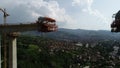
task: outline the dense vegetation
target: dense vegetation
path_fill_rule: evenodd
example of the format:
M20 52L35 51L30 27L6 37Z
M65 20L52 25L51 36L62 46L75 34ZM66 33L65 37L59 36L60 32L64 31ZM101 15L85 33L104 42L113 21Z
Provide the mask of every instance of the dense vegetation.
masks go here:
M20 36L18 39L18 68L81 68L85 67L96 68L120 68L120 51L119 46L120 48L120 43L116 41L105 41L99 42L95 44L87 44L89 43L78 44L81 46L77 46L76 43L77 42L65 41L59 41L51 39L49 39L37 36ZM117 52L115 52L115 47L119 49L116 49Z

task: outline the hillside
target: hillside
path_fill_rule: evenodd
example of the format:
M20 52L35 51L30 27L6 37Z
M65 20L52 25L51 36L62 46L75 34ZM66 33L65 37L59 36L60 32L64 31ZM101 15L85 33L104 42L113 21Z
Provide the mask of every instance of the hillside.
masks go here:
M18 39L17 47L18 47L17 51L18 55L18 68L87 68L120 68L120 42L114 41L108 41L100 42L96 44L85 44L81 43L78 44L74 42L63 41L51 39L46 38L37 36L28 36L22 35L24 36L19 36Z
M24 32L23 34L35 35L36 36L41 36L45 37L59 40L74 41L82 41L80 42L86 41L93 42L97 41L112 40L120 40L120 33L111 33L110 31L102 30L95 31L93 30L88 30L76 29L72 30L74 29L64 29L62 28L60 29L56 32L44 33L36 32L38 31Z

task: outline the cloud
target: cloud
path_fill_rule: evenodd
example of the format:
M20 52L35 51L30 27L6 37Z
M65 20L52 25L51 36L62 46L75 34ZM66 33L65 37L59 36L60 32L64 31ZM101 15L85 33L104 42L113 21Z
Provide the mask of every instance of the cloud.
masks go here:
M81 4L81 0L73 0L72 4L73 6Z
M53 18L56 19L57 22L59 27L67 28L71 28L74 29L72 28L92 29L93 25L97 26L94 28L98 29L102 27L100 26L107 25L105 24L99 24L102 22L106 22L104 23L108 22L108 19L97 9L93 8L93 6L92 6L94 1L92 0L69 0L71 1L64 0L66 1L58 0L6 0L8 1L2 0L0 3L0 7L8 9L7 10L7 12L11 15L7 18L7 22L12 23L20 23L35 22L39 16L48 16ZM1 13L0 14L0 22L3 22L2 16L4 15ZM88 22L92 22L92 24L88 25L87 26ZM72 2L72 6L71 4ZM87 17L87 21L86 19ZM98 27L99 25L100 27Z
M58 23L59 21L60 23L58 24L62 27L68 27L69 29L69 26L67 26L68 24L73 22L74 21L71 16L67 14L65 9L64 8L60 8L60 7L57 1L51 0L20 0L18 1L14 0L10 1L12 0L8 0L8 2L6 1L2 1L2 7L5 7L10 15L7 20L10 22L14 23L19 22L33 22L40 16L48 16L56 19Z
M99 20L100 21L106 23L110 22L109 21L107 18L107 17L104 16L99 10L92 8L93 0L73 0L72 5L73 6L79 6L82 11L89 14L94 16L98 18Z

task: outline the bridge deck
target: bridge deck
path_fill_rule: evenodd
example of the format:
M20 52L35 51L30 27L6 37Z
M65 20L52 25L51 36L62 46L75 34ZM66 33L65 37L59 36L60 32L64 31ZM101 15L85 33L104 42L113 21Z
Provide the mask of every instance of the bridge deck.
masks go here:
M0 33L5 32L5 33L14 32L20 32L29 31L38 30L38 26L37 23L33 23L29 24L18 24L10 25L12 24L2 25L1 23L0 28Z

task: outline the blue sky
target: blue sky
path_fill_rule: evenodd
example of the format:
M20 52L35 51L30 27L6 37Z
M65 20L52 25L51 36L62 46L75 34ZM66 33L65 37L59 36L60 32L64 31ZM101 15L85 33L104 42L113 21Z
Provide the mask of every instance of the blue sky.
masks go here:
M78 29L96 30L110 30L110 25L113 19L112 18L112 14L116 13L119 9L120 11L120 0L4 0L0 2L0 8L6 8L7 10L7 12L11 15L7 18L7 22L10 23L21 23L26 22L24 23L31 22L35 22L39 16L48 16L56 19L57 23L60 28ZM3 17L2 11L0 14L0 21L2 24L3 20L2 15Z

